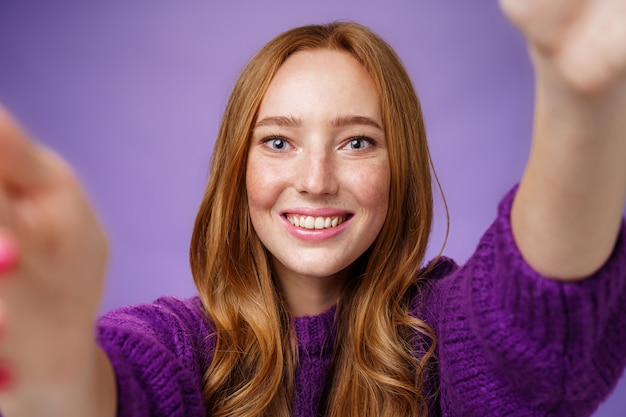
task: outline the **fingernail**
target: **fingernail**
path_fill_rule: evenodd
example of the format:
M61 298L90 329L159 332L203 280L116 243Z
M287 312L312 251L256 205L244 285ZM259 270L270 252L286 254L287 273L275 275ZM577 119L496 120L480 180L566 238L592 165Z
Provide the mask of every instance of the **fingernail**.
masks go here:
M0 272L3 272L9 270L14 267L17 262L18 256L18 252L15 244L6 238L0 236Z
M6 363L0 363L0 391L7 391L12 387L13 383L13 376L11 371Z

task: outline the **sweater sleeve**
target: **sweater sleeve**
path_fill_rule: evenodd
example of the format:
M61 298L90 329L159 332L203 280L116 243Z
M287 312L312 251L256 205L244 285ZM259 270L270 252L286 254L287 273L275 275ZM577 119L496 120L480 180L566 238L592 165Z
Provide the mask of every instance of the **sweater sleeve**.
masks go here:
M202 397L202 375L210 358L211 344L208 322L201 313L200 301L196 298L184 301L170 297L158 299L152 304L133 306L110 312L99 319L97 329L97 341L111 361L116 377L118 401L118 417L194 417L205 415Z
M593 275L580 282L561 282L542 277L525 262L514 241L510 223L510 211L515 189L501 201L496 220L483 236L474 254L461 269L449 268L446 276L434 282L429 309L438 337L439 376L441 385L440 400L443 415L483 416L487 415L528 416L590 416L615 386L626 364L626 230L623 222L613 253L605 265Z

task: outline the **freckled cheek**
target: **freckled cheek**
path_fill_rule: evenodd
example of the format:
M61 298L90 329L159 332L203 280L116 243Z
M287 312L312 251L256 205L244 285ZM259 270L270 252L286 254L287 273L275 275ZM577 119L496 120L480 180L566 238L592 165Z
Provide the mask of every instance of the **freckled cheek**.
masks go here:
M372 211L371 216L385 218L387 211L389 197L390 183L390 174L388 164L382 164L372 166L353 172L350 176L350 182L353 194L357 199L361 207L368 211Z
M260 211L269 211L274 205L280 193L280 179L276 172L269 166L249 161L247 166L246 181L246 188L248 200L252 216L258 215Z

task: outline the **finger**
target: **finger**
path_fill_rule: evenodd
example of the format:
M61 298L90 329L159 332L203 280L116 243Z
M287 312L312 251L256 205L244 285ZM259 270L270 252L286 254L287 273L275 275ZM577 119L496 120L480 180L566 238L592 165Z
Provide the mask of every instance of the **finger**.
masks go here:
M48 179L46 166L43 164L35 146L1 104L0 107L0 184L7 186L9 191L16 192L23 192L46 183Z
M6 342L5 338L6 316L6 310L5 305L2 299L0 299L0 393L3 393L9 390L13 387L14 378L12 368L6 356L6 351L5 346Z
M5 273L14 269L17 265L19 256L18 253L18 246L15 240L7 233L0 229L0 280Z
M564 36L568 36L574 27L574 23L584 13L589 6L589 0L553 0L549 1L541 0L500 0L500 6L505 14L525 35L528 39L541 48L550 49L561 41Z
M15 239L9 231L11 231L13 226L13 216L8 197L0 187L0 281L4 277L5 273L11 271L17 263L18 253L18 245Z
M4 188L0 185L0 228L6 228L11 229L14 224L14 220L13 213L11 207L10 197Z

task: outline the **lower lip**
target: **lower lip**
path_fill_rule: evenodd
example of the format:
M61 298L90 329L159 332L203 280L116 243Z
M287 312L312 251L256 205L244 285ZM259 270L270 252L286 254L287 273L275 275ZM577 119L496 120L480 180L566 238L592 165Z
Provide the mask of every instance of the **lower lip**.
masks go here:
M333 238L344 231L346 229L352 218L351 217L340 224L334 227L322 229L306 229L297 227L293 225L283 216L281 216L283 222L286 226L288 231L295 237L301 240L309 242L319 242Z

